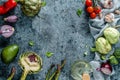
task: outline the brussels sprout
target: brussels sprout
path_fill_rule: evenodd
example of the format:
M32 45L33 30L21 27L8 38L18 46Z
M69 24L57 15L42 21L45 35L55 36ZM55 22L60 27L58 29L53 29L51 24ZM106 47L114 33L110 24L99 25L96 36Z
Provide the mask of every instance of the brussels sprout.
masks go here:
M120 48L116 48L113 54L116 58L120 58Z
M113 56L110 56L109 60L111 64L118 65L116 64L120 64L119 63L115 56L111 55Z
M110 27L108 29L107 27L104 31L104 34L105 38L109 41L110 44L116 44L119 40L119 31L117 29Z
M97 51L101 54L108 54L111 50L111 46L109 42L104 38L103 37L99 37L96 41L95 44L96 48L96 52Z

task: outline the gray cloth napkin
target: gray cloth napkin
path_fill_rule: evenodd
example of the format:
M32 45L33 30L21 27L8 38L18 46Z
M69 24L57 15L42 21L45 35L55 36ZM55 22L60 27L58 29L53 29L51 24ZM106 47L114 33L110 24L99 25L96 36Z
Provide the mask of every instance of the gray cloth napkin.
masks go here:
M115 12L113 11L120 8L119 2L120 2L119 0L113 0L113 4L114 4L113 8L109 9L102 9L103 16L100 20L98 17L94 19L89 19L89 25L91 34L93 37L95 41L98 37L99 37L103 35L104 28L105 29L108 27L113 27L117 25L118 25L118 21L120 20L120 15L114 14L115 16L115 18L113 22L109 23L105 22L104 18L106 14L111 13ZM112 45L113 50L112 48L112 50L108 55L111 55L114 51L114 46L116 45ZM104 0L101 0L101 2L102 4ZM97 53L98 52L94 53L97 54ZM110 56L106 56L108 57ZM100 58L99 59L100 61Z
M95 41L98 37L99 37L103 35L103 33L104 29L108 27L112 27L118 25L118 21L120 20L120 15L114 14L115 18L113 22L109 23L105 22L105 20L104 19L106 14L110 13L114 13L115 10L118 9L120 10L120 3L119 5L120 1L120 0L113 0L113 7L110 9L102 9L103 18L102 16L101 20L99 17L97 17L94 19L89 19L89 26L91 34L93 37ZM95 52L95 58L94 59L95 61L104 62L103 60L100 59L99 53ZM106 60L105 61L108 60L109 56L113 54L114 50L114 46L116 45L113 45L112 48L111 52L106 56ZM105 80L111 80L110 77L111 76L104 76L105 78ZM100 0L102 4L103 3L104 3L105 0ZM98 79L93 79L96 80Z
M118 0L113 0L113 6L114 4L113 8L109 9L102 9L103 16L100 20L98 17L94 19L90 19L89 21L89 25L91 33L95 40L104 33L102 33L103 31L103 30L111 25L112 26L116 26L118 21L120 20L120 15L116 15L115 13L115 19L112 23L108 23L104 21L104 19L105 15L109 13L113 13L114 11L115 10L120 8L120 3L119 5L120 1ZM100 1L105 1L103 0L102 0Z

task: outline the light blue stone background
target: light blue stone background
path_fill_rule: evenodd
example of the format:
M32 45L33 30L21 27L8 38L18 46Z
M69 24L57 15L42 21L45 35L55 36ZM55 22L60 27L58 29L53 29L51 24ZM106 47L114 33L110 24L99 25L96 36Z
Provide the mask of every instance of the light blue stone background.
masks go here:
M5 25L3 24L8 24L14 27L15 28L15 32L13 36L8 39L3 39L5 38L1 37L0 44L0 51L6 46L14 43L19 45L20 46L20 50L16 58L11 64L7 65L6 65L0 60L0 76L2 77L6 77L9 75L11 67L14 66L16 67L17 71L13 80L19 80L19 79L21 75L22 71L19 65L18 66L19 55L26 51L33 51L40 55L42 57L43 61L43 67L41 71L37 74L32 75L28 75L26 80L45 80L45 75L47 71L52 63L57 64L66 57L67 61L67 62L64 68L61 73L59 80L73 80L70 75L70 69L73 62L80 59L81 60L85 60L90 61L94 58L94 54L90 53L90 49L89 48L93 46L93 39L90 33L90 31L88 25L88 16L84 10L84 5L81 0L46 0L47 5L45 7L41 8L41 10L37 16L31 18L24 15L21 11L20 5L19 5L13 10L12 11L5 15L0 16L0 26ZM19 19L15 24L13 23L7 23L3 21L3 18L8 16L11 15L17 15ZM116 71L116 74L110 79L115 80L120 80L119 77L120 68L119 67L120 65L118 65L114 67ZM79 18L76 14L77 9L79 9L80 7L83 11L82 15ZM55 54L52 57L48 58L45 55L46 52L51 52ZM34 41L35 45L31 47L28 44L29 41ZM84 54L87 50L88 55L84 58ZM7 0L0 0L1 4Z

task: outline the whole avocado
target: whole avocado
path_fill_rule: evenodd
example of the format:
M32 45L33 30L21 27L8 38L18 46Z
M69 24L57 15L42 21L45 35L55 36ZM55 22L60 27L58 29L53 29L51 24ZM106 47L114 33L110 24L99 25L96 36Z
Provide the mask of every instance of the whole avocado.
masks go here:
M17 54L19 50L19 46L15 44L11 44L13 45L10 45L6 47L2 50L1 57L2 61L6 64L8 64L14 60L17 55Z

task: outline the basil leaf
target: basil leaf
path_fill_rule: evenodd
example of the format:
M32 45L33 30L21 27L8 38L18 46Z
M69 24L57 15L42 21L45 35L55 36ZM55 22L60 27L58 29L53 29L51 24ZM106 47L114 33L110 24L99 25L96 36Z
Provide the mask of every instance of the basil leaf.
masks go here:
M29 41L28 45L29 44L31 46L35 45L34 44L34 42L33 41Z
M76 13L80 18L81 13L82 15L82 10L80 9L78 9Z
M46 52L46 56L49 58L55 53L50 52Z
M43 7L46 6L46 2L44 2L46 1L42 2L41 6Z

